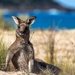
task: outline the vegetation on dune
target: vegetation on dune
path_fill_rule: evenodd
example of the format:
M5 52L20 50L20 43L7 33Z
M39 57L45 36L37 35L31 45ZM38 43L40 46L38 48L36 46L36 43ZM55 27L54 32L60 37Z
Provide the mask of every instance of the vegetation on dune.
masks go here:
M46 9L55 8L60 10L71 11L75 11L72 9L70 9L62 6L58 3L53 0L39 0L41 1L37 0L0 0L0 7L1 5L3 9L3 6L5 8L9 8L10 10L13 9L20 10L18 9L24 10L28 10L37 9L41 9L45 10ZM42 8L41 6L42 4ZM60 8L59 9L59 7L60 7Z
M2 15L2 13L0 13L0 29L5 30L13 30L13 29L10 24L10 20L9 22L3 22Z
M2 4L5 4L9 6L16 6L14 7L21 6L22 4L23 7L28 4L30 7L32 4L32 7L37 5L38 7L38 3L40 6L41 4L44 5L47 3L47 4L51 3L55 4L53 3L58 4L51 0L39 0L41 1L37 0L2 0L1 3ZM4 5L4 6L5 6L6 5Z
M4 67L6 58L7 50L7 48L4 42L3 43L3 38L0 38L0 69Z

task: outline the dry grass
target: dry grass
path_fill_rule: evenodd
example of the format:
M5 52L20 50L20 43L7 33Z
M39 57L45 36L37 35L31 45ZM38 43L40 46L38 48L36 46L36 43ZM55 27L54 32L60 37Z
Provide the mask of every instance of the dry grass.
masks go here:
M53 32L48 30L45 31L39 30L36 31L35 29L33 36L31 31L31 41L33 44L35 52L35 57L38 58L39 58L47 62L48 63L52 63L51 60L51 56L50 51L51 49L53 52L53 56L52 60L54 65L58 66L60 68L64 71L68 73L68 74L69 75L75 75L75 70L74 72L75 68L75 37L74 33L75 35L75 30L66 30L62 31L54 32L53 39L51 35L53 34ZM2 31L1 29L0 34L0 38L4 37L3 38L3 41L5 44L7 48L14 42L15 38L15 31ZM52 38L54 43L52 46L52 40ZM0 75L5 75L3 74L5 73L1 72L0 73L3 73ZM52 47L54 49L52 50L51 47ZM20 75L21 74L17 74L16 75ZM13 74L11 72L11 74L11 75ZM12 75L15 75L15 72L14 74ZM9 75L10 73L7 74ZM66 75L67 75L67 74L63 74ZM18 71L17 73L19 73ZM62 75L61 73L60 75ZM7 73L5 74L6 75Z

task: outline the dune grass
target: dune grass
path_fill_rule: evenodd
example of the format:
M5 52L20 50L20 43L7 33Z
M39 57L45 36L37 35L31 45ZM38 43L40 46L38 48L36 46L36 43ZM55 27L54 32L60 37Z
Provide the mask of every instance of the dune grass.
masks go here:
M0 38L0 68L3 68L5 64L6 55L7 51L7 48L3 41L3 38Z
M75 75L75 64L70 62L65 62L66 63L62 62L58 64L57 60L55 59L56 57L51 57L52 58L48 57L48 54L46 59L46 62L48 62L48 63L52 64L60 68L65 72L64 74L62 73L60 75ZM3 68L5 64L6 53L7 54L7 47L5 42L3 42L3 38L4 36L0 38L0 68ZM51 40L49 38L48 47L47 48L49 52L47 53L52 52L50 54L53 53L52 51L53 51L54 47L53 45L55 43L51 44L52 41L52 39ZM54 56L54 54L51 55ZM51 59L53 60L51 61ZM54 41L54 38L53 41ZM40 44L37 45L37 46ZM46 72L46 73L48 73ZM9 34L10 35L10 34ZM52 35L52 34L51 35ZM54 36L54 35L53 35ZM51 36L50 36L51 37ZM13 38L12 38L13 39ZM53 48L53 49L52 49ZM50 51L49 51L50 50ZM46 51L47 52L47 51ZM67 55L68 56L68 55ZM47 74L46 74L47 75ZM48 75L49 75L49 74Z

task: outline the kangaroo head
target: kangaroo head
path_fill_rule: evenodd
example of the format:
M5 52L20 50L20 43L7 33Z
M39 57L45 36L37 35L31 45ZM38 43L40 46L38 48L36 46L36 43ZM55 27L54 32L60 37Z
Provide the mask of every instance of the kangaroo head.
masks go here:
M24 21L19 18L15 16L12 16L12 17L14 21L17 25L17 29L16 33L20 36L25 36L26 34L26 36L30 34L30 25L34 23L36 18L35 16L30 17Z

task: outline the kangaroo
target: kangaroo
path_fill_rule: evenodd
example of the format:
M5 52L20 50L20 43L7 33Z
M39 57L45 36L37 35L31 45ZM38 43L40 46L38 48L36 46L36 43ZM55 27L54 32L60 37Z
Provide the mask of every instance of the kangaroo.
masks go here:
M12 16L12 17L14 21L17 25L16 35L16 39L14 43L8 48L8 52L7 53L5 66L4 70L6 71L10 71L11 66L10 68L11 65L10 64L11 61L13 65L15 70L23 70L28 69L28 61L31 62L33 62L34 58L34 51L33 46L29 39L30 35L30 25L33 24L36 18L37 17L33 16L29 18L25 21L23 21L19 18L15 16ZM30 66L31 68L33 65L33 63L31 63ZM29 69L31 72L32 67L31 69Z
M8 68L11 68L9 63L12 62L14 66L14 69L21 70L25 70L25 69L32 73L38 73L36 74L44 73L41 75L48 75L43 72L47 69L51 72L53 73L50 75L58 75L61 71L62 70L57 67L53 65L45 63L45 62L39 59L40 60L36 59L35 58L34 53L34 49L32 44L29 39L30 35L30 29L29 29L31 24L35 21L36 17L34 16L29 18L25 21L23 21L19 18L14 16L12 16L13 19L18 26L17 25L16 35L16 39L14 43L9 47L6 59L5 69L4 70L6 71L10 69Z

